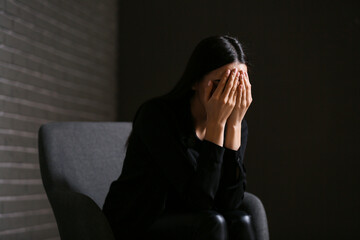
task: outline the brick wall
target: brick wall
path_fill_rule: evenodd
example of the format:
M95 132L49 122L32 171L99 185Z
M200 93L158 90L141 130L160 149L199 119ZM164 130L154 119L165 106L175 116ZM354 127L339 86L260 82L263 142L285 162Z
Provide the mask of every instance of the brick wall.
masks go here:
M59 239L56 223L42 184L38 161L37 132L41 124L51 121L113 121L116 116L116 81L115 77L116 37L116 0L77 0L73 1L63 0L54 1L44 0L0 0L0 239Z

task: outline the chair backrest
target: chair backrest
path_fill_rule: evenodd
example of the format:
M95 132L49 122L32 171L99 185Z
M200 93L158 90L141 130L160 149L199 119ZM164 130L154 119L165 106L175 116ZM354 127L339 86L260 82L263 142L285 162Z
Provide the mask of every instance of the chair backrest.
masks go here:
M111 182L120 176L126 151L125 144L133 125L129 122L53 122L42 125L39 130L39 154L40 166L43 183L56 217L61 238L65 240L80 239L86 239L95 240L99 239L114 240L110 226L101 210ZM257 239L268 240L269 235L265 210L260 200L252 194L245 193L243 208L253 217Z
M78 192L88 196L101 208L102 208L107 192L112 181L119 177L126 151L125 144L133 125L129 122L51 122L41 126L39 130L39 153L41 173L46 192L56 190Z

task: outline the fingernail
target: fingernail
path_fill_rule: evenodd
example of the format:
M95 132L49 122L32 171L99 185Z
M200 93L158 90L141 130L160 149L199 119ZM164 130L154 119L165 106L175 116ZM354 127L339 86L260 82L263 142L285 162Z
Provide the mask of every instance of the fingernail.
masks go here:
M212 85L211 84L211 81L208 81L208 86Z

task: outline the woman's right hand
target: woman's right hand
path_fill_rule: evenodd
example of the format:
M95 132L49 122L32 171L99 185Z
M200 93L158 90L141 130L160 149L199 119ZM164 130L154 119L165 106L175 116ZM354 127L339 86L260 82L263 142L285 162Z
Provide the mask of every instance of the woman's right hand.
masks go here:
M236 68L231 71L227 70L222 77L218 85L212 95L211 94L212 89L214 84L210 80L205 92L205 97L209 100L205 104L206 111L207 115L207 123L215 124L219 124L225 126L226 122L232 111L236 103L236 96L237 92L236 90L239 83L239 73Z

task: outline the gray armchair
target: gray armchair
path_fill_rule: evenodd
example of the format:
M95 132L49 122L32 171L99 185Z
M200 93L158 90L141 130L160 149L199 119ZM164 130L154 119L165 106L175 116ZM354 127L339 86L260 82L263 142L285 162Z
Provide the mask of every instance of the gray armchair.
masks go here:
M111 182L119 176L126 150L124 146L132 126L130 122L53 122L42 125L39 130L38 142L41 174L46 193L54 212L60 234L62 240L83 239L90 239L115 240L110 226L101 210ZM269 240L266 214L261 201L253 194L245 193L243 208L252 216L257 240Z

